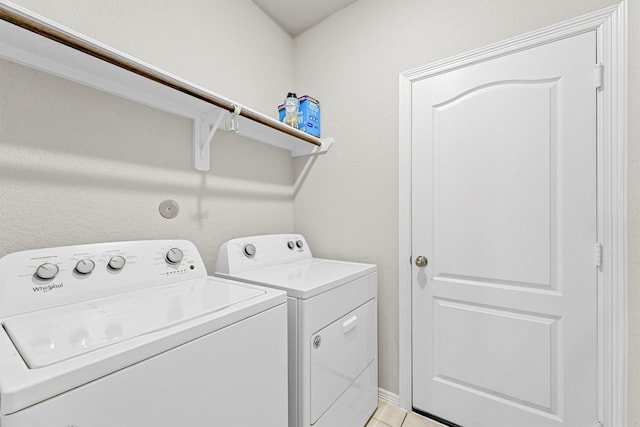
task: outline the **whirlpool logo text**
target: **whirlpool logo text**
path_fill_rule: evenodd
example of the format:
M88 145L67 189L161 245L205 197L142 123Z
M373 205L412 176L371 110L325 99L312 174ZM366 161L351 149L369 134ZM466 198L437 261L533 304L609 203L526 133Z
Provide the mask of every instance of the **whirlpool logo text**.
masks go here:
M52 283L54 284L36 286L32 288L34 293L35 292L45 292L45 293L58 288L62 288L63 287L63 283Z

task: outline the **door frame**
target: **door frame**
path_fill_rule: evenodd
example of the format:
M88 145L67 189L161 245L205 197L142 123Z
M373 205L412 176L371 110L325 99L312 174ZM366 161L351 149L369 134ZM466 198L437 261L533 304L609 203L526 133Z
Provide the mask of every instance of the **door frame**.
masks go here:
M399 77L399 230L398 263L399 313L399 406L407 410L412 410L411 283L411 197L412 192L411 149L411 109L412 83L445 72L590 31L597 31L597 62L603 66L600 73L594 66L594 83L600 79L602 84L597 92L597 218L597 234L603 247L601 268L598 269L598 419L604 426L621 427L626 426L627 363L627 156L626 66L627 60L626 2L617 4L567 21L401 73Z

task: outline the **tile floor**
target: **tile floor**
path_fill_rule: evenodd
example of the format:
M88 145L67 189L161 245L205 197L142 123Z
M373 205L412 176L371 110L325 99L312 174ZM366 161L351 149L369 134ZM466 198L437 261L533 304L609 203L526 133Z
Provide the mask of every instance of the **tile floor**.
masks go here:
M380 399L377 409L365 427L443 427L443 425L413 413L409 412L409 413L395 405Z

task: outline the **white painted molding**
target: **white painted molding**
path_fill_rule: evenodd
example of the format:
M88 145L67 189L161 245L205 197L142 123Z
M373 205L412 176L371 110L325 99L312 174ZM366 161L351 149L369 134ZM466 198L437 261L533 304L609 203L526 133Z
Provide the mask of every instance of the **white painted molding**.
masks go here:
M623 1L619 4L534 31L503 41L426 65L415 68L401 73L401 77L412 82L453 70L519 51L528 49L560 39L590 31L596 30L610 21L612 17L626 8Z
M626 2L621 2L598 29L598 59L605 67L603 90L598 93L598 114L600 118L598 139L599 143L599 161L598 168L601 173L598 182L599 214L601 218L598 230L599 237L604 245L603 262L599 280L602 285L599 291L601 319L599 325L602 339L599 345L601 364L599 409L605 426L626 426L627 388L627 287L628 280L627 239L627 113L626 108L627 86L626 81L627 59Z
M626 2L622 2L616 5L517 37L401 73L399 77L399 231L398 272L399 288L399 406L406 410L412 410L411 303L411 88L414 82L439 74L589 31L597 31L598 61L604 65L604 85L598 96L598 237L604 248L603 267L599 273L598 310L599 348L598 415L603 425L613 427L626 427L627 352L627 203L626 166L627 162L626 59L627 52L626 27Z
M381 388L379 388L378 393L378 397L379 399L387 402L396 406L398 406L399 400L399 396L396 394Z
M399 320L399 406L409 412L412 408L412 374L411 333L412 306L411 301L411 218L411 131L411 80L400 74L399 97L400 101L399 110L399 219L398 266Z

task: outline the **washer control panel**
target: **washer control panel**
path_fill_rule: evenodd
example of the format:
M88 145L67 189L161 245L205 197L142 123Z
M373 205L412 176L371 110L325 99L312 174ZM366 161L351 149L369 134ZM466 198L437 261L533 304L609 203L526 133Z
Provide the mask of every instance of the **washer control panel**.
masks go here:
M205 267L198 251L192 242L184 240L151 240L92 244L33 250L13 253L0 259L0 318L6 316L68 304L207 276Z
M274 235L264 235L233 239L226 242L219 249L216 267L216 273L235 274L260 268L313 258L311 252L303 236L296 234L278 234Z

